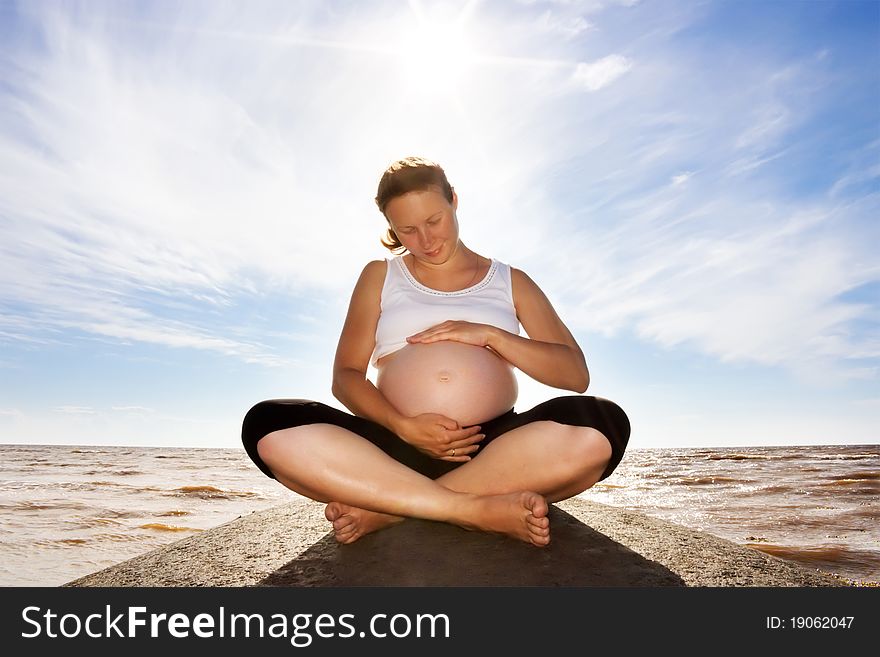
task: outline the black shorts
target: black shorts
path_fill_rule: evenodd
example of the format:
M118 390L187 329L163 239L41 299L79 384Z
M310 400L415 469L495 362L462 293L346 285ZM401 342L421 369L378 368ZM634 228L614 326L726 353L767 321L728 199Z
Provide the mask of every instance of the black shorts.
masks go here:
M262 401L251 408L243 419L242 440L246 451L255 464L268 476L275 477L257 453L257 442L269 433L282 429L319 423L326 423L344 428L365 438L396 460L434 480L464 463L433 459L401 439L390 430L379 424L318 402L300 399ZM517 413L512 409L494 419L479 424L485 437L479 444L483 447L504 433L533 422L547 420L573 426L592 427L605 435L611 444L612 456L600 480L607 478L622 460L630 434L630 423L625 413L618 405L606 399L589 396L574 395L557 397L541 403L525 413Z

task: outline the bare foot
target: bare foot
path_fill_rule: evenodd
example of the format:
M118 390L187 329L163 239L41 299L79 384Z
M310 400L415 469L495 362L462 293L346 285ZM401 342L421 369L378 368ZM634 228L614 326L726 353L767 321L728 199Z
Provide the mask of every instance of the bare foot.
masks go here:
M540 547L548 545L550 541L550 531L548 514L549 508L546 501L541 495L531 492L520 492L504 495L480 496L475 501L477 512L472 522L467 522L466 526L507 535Z
M332 523L336 540L343 544L352 543L365 535L401 521L402 517L374 512L337 502L330 502L325 509L325 517Z

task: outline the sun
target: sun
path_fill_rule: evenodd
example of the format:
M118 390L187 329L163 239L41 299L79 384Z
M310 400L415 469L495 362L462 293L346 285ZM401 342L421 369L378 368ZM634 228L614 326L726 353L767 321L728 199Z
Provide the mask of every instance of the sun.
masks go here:
M411 21L401 29L401 35L395 51L399 59L404 83L411 89L426 95L443 95L458 86L469 75L475 64L476 57L466 33L466 23L464 14L451 18L417 12Z

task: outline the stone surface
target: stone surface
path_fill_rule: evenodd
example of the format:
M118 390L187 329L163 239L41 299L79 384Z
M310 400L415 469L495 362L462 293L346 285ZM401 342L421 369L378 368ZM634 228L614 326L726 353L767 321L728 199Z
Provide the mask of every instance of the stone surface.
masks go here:
M542 549L502 536L468 531L447 524L410 519L345 546L335 542L321 504L302 500L251 514L68 583L64 586L265 586L330 587L341 586L529 586L572 587L689 586L728 587L747 586L845 586L845 582L827 574L811 570L714 536L634 512L580 499L571 499L551 506L551 545Z

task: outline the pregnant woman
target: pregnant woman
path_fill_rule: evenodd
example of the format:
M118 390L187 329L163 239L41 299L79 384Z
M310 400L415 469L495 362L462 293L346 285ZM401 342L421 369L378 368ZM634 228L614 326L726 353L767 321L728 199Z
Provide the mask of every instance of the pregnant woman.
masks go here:
M622 458L631 429L626 414L610 400L578 394L556 397L520 414L514 410L518 390L513 367L549 386L582 394L590 384L583 352L540 288L522 271L470 250L460 239L457 215L458 199L439 164L420 158L407 158L390 165L380 180L376 202L389 224L383 244L398 257L366 264L355 286L337 348L333 372L332 393L352 414L309 399L264 400L251 408L244 419L242 435L246 451L263 472L294 491L327 505L325 511L338 541L344 544L409 517L448 522L465 528L500 533L543 547L550 542L548 503L572 497L610 475ZM378 369L375 386L366 376L369 363Z

